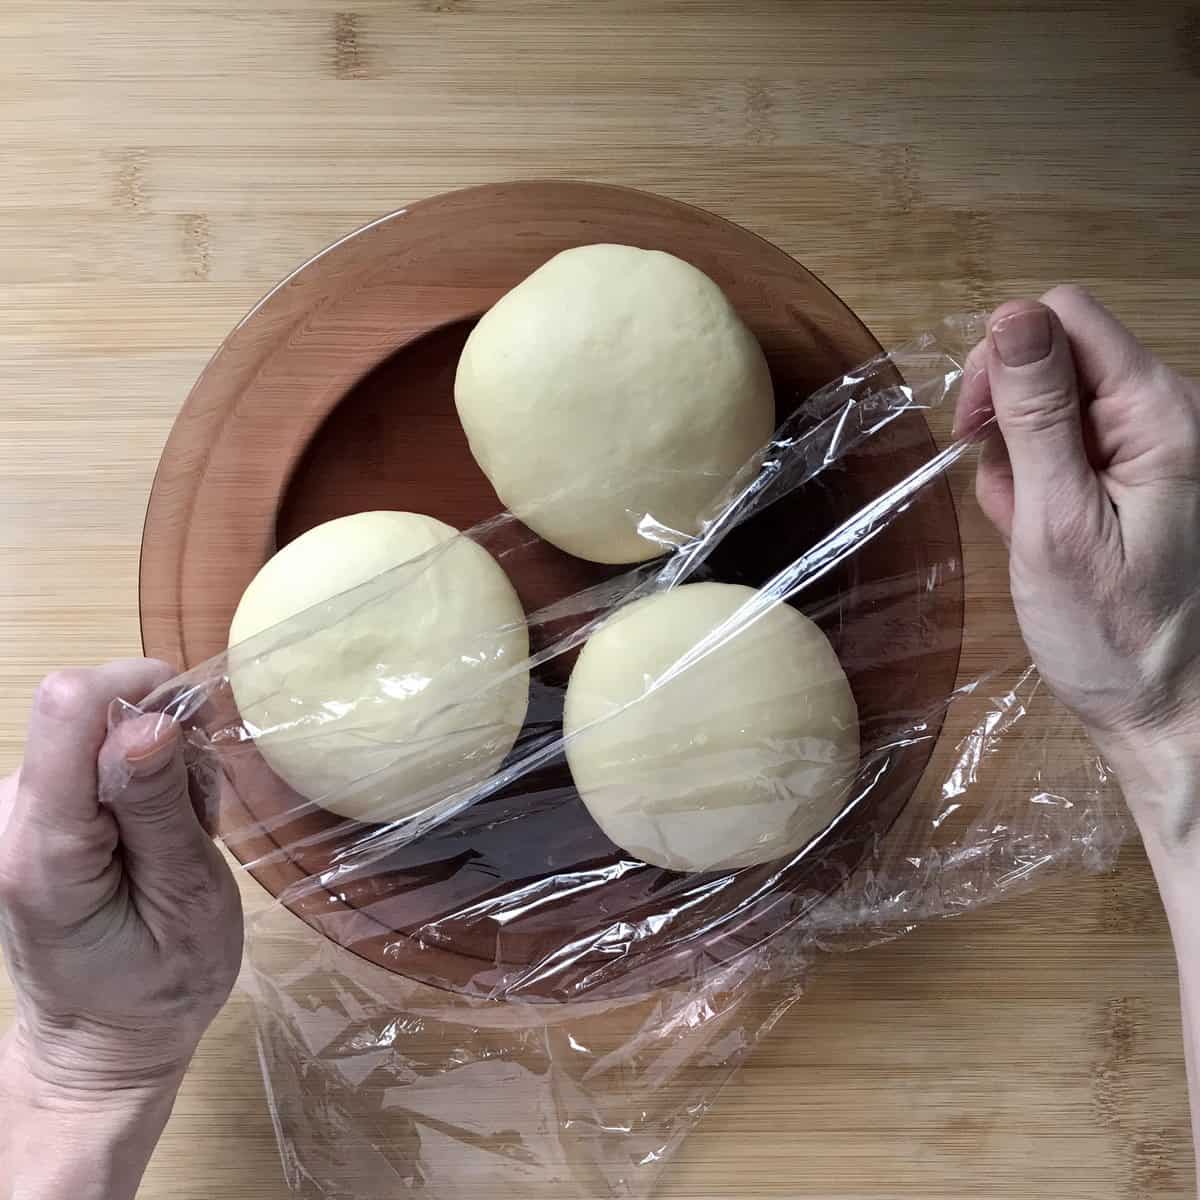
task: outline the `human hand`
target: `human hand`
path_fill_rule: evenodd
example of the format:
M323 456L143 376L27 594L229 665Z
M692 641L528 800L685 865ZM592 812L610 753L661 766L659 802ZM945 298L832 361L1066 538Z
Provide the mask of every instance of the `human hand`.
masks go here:
M995 412L998 429L983 444L975 487L981 507L1009 544L1011 588L1022 633L1041 674L1056 695L1077 713L1119 774L1136 816L1159 816L1158 829L1167 840L1184 840L1198 821L1200 764L1200 389L1155 358L1113 315L1082 289L1060 286L1041 299L1004 304L990 317L987 337L969 357L957 415L958 431L971 434Z
M94 670L61 672L43 681L33 704L23 765L0 786L0 944L17 992L18 1019L5 1048L38 1085L58 1097L84 1093L96 1098L145 1087L176 1086L201 1036L228 996L240 965L243 917L233 875L190 806L178 727L165 718L137 717L107 732L109 705L118 698L136 702L173 674L164 663L126 659ZM116 771L128 780L109 808L98 800L99 776Z

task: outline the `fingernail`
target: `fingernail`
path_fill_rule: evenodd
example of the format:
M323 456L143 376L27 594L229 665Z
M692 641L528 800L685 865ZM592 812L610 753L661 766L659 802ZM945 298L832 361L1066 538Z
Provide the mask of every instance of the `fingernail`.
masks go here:
M178 740L178 727L173 720L167 719L152 739L141 746L135 751L131 750L126 753L125 758L134 775L139 776L152 775L168 763L175 752Z
M1052 342L1052 332L1049 314L1045 308L1036 308L1022 311L1002 318L993 325L990 331L992 342L1002 362L1008 367L1019 367L1038 362L1049 354Z

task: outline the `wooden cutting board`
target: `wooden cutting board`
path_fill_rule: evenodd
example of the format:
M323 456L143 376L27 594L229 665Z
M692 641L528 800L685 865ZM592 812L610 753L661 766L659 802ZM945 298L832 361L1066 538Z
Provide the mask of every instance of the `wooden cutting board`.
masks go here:
M215 0L186 7L124 1L7 0L0 10L0 768L17 764L28 694L46 669L137 652L136 558L145 496L171 420L211 349L266 287L333 238L408 200L459 186L514 177L577 177L647 188L710 208L770 238L823 277L887 344L956 311L1074 279L1090 285L1178 367L1200 374L1200 8L1186 3L786 3L781 0L494 0L281 0L267 7ZM925 929L884 949L830 960L685 1146L660 1193L675 1200L818 1197L824 1200L1183 1197L1193 1192L1173 965L1164 922L1141 851L1129 848L1114 876L1066 880L983 914ZM203 1046L143 1190L149 1200L220 1195L284 1200L245 1001L235 1000ZM995 553L978 517L964 523L968 552Z

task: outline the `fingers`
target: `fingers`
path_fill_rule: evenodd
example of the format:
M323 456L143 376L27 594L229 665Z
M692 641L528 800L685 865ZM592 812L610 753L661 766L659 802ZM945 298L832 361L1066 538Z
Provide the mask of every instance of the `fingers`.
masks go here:
M100 772L109 780L119 778L120 786L106 788L106 805L116 822L124 873L134 897L139 916L161 947L178 953L181 939L194 936L196 924L219 920L227 928L206 930L206 936L219 938L235 974L241 951L241 921L231 919L238 906L236 886L217 849L203 829L191 803L180 729L175 721L160 714L148 714L122 723L113 730L100 752Z
M167 664L153 660L126 658L94 669L63 670L47 677L39 687L32 706L24 758L20 772L20 790L28 807L40 823L72 826L95 816L97 809L97 758L106 736L109 705L119 698L137 702L174 674Z
M964 363L963 381L956 402L953 430L955 437L983 439L977 466L975 490L978 503L1007 544L1011 539L1013 512L1013 483L1012 468L1004 440L994 422L995 415L987 369L988 341L975 345Z
M1086 291L1073 285L1053 289L1042 299L1057 312L1069 336L1085 393L1090 399L1086 432L1089 436L1089 455L1115 489L1115 499L1121 500L1121 493L1138 495L1145 484L1169 483L1179 477L1195 478L1200 467L1200 390L1170 369L1136 339L1118 319Z
M963 379L956 401L953 428L954 436L958 438L974 438L994 415L987 370L987 344L985 340L976 345L968 355L963 367Z
M1077 285L1061 285L1044 294L1041 301L1056 314L1067 335L1084 392L1089 395L1109 395L1135 385L1151 372L1155 358L1120 321L1091 294Z
M1001 306L989 321L987 365L991 396L1010 459L1014 491L1015 519L1041 524L1049 511L1094 506L1100 493L1100 484L1089 463L1085 449L1079 393L1071 347L1064 330L1053 311L1038 302L1018 301Z
M0 781L0 839L2 839L8 823L11 819L15 804L18 782L18 772L14 771Z
M200 825L189 798L187 773L178 726L174 721L155 713L126 721L114 729L99 753L101 775L118 785L106 787L107 804L116 821L127 870L140 891L152 890L156 882L178 884L179 872L190 864L207 864L209 840Z
M1012 466L1004 439L998 429L994 429L982 445L976 471L975 492L980 508L992 523L1006 544L1011 542L1015 499Z

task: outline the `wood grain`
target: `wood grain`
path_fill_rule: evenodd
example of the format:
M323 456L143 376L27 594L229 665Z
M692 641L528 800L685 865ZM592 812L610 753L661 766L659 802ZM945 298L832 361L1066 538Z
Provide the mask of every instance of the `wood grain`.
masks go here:
M0 10L0 607L0 761L16 763L28 696L43 670L137 651L136 554L149 480L173 417L208 355L245 310L287 270L347 230L412 199L460 186L516 177L575 177L647 188L713 209L770 238L825 279L886 343L942 316L1073 278L1090 285L1175 365L1200 374L1200 10L1193 2L787 2L783 0L279 0L268 8L216 0L188 5L9 0ZM719 1102L664 1184L664 1196L853 1198L1184 1197L1192 1189L1173 967L1162 917L1141 852L1129 849L1116 876L1067 881L976 917L935 926L883 949L832 960ZM282 1184L245 1005L236 1001L205 1044L142 1192L153 1200L227 1194L283 1200ZM981 522L963 530L985 548Z

